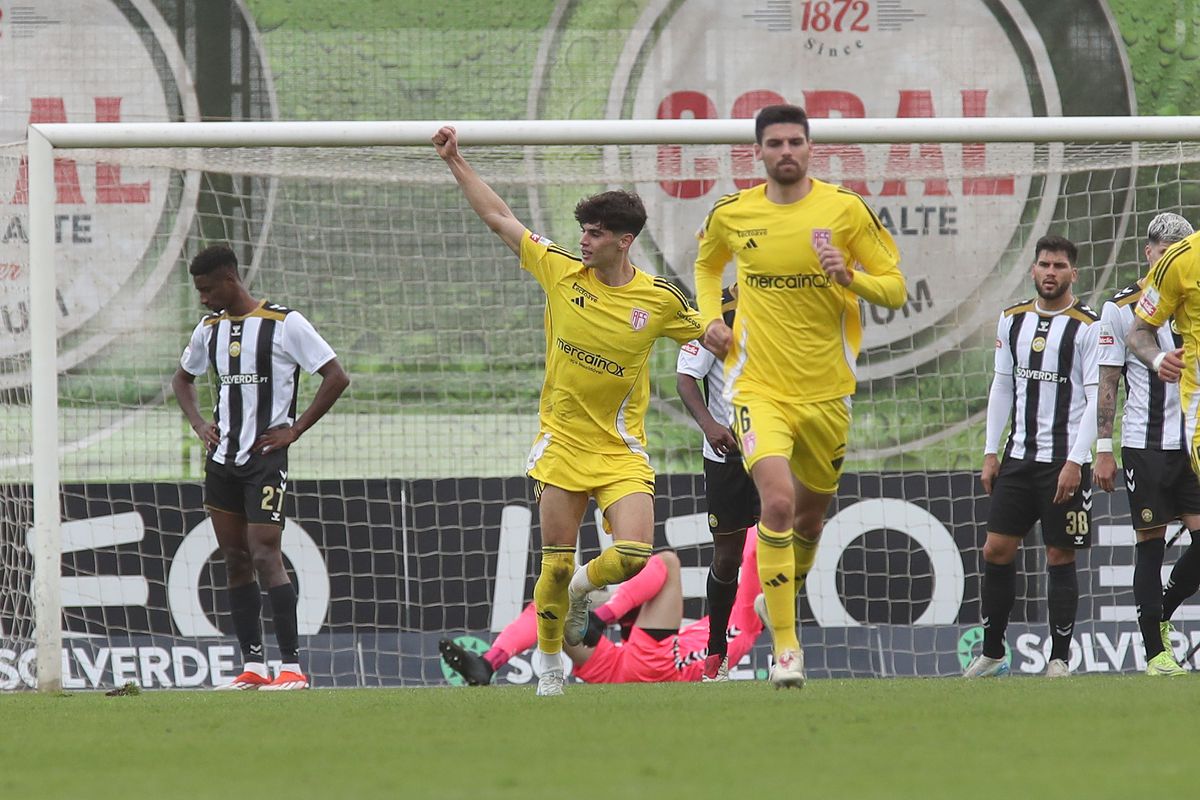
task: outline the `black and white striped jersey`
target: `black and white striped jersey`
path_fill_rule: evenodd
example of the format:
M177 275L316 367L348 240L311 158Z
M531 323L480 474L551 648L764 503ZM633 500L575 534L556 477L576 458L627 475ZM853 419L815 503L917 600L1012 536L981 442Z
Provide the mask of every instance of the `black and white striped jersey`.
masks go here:
M1010 380L1013 388L1009 438L1005 450L1006 457L1029 459L1045 463L1065 461L1076 441L1087 404L1085 387L1098 384L1097 340L1099 327L1097 315L1080 301L1060 312L1041 311L1035 299L1013 305L1002 312L998 321L995 360L995 381ZM1086 462L1091 460L1090 442Z
M1122 420L1121 446L1138 449L1177 450L1182 447L1183 421L1178 387L1165 385L1144 363L1125 347L1125 337L1134 325L1134 309L1142 295L1141 285L1134 284L1122 290L1103 306L1099 331L1098 348L1100 365L1122 367L1126 391ZM1161 351L1170 351L1182 346L1182 338L1174 329L1174 319L1157 330L1157 342Z
M220 443L210 455L215 462L242 465L249 459L252 444L266 429L294 422L299 369L314 373L336 355L303 314L283 307L264 302L246 316L233 316L223 312L206 315L195 328L180 361L182 368L194 376L201 376L211 367L215 374L219 392L213 415L220 435Z

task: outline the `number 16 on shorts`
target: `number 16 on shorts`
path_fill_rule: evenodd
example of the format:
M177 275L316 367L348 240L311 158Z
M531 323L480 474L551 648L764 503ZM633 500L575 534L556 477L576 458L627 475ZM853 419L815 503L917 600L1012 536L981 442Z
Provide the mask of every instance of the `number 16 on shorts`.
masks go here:
M748 406L737 406L734 417L736 432L740 436L741 452L747 457L753 455L756 445L756 435L751 429L750 412Z

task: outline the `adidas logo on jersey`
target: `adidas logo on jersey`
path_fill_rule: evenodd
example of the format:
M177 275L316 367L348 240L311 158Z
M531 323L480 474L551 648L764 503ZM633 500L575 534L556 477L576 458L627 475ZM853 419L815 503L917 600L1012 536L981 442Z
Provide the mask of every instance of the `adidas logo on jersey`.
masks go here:
M758 247L758 245L754 238L749 238L745 245L745 249L754 249Z
M585 299L582 295L577 297L573 298L572 297L571 302L581 308L586 308Z

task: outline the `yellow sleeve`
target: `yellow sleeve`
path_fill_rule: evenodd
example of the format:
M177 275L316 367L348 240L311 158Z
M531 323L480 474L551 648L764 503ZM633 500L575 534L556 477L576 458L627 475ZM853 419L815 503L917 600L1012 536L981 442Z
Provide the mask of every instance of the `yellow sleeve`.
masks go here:
M663 309L663 326L660 335L671 338L681 345L700 338L703 333L698 312L680 289L672 283L662 278L654 278L655 286L666 290L667 299Z
M709 323L722 318L722 279L725 266L732 256L732 251L727 247L722 226L715 207L708 215L697 234L699 242L697 258L695 264L695 281L699 322L702 331L707 330Z
M1159 327L1172 317L1183 299L1182 273L1185 267L1183 254L1189 251L1191 247L1180 247L1186 240L1171 246L1156 263L1144 280L1142 295L1135 309L1135 314L1140 318L1156 328Z
M565 272L564 259L579 261L578 257L559 247L546 237L540 236L526 229L521 239L520 262L521 267L532 274L543 288L547 289Z
M853 271L853 280L848 288L856 294L871 303L890 308L900 308L908 300L904 276L899 268L900 254L893 237L862 198L855 195L858 202L853 206L856 219L855 232L849 242L849 254L863 269Z

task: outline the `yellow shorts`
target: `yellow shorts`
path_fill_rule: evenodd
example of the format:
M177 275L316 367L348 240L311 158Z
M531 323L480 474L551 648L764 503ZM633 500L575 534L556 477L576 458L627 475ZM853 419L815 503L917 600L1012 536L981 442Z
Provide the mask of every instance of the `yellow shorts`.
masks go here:
M655 476L647 458L637 453L601 454L586 451L554 439L550 433L541 433L534 444L527 463L527 473L535 482L535 493L539 501L543 487L548 485L572 492L583 492L594 498L602 512L622 497L637 493L655 495Z
M812 403L784 403L740 391L734 401L734 432L739 436L744 462L747 470L764 457L781 456L788 459L792 473L807 489L824 494L835 494L843 465L850 422L850 398L839 398Z

